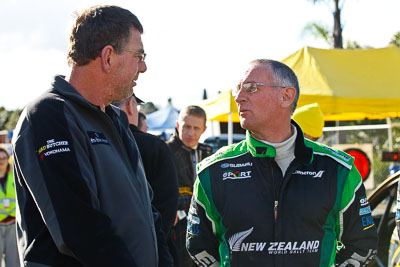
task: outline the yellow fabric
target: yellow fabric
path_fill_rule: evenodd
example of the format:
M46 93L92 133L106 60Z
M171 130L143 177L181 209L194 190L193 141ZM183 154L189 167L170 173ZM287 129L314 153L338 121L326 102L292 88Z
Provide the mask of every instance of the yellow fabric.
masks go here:
M299 107L316 102L320 105L324 113L324 119L329 121L338 120L380 119L388 117L400 117L400 50L396 47L392 46L387 48L375 49L360 49L350 50L332 49L328 50L305 47L281 61L292 68L298 77L301 92L298 104Z
M229 113L232 112L232 122L239 122L239 118L236 104L232 95L232 91L230 90L219 94L215 99L208 99L203 101L200 105L205 111L207 116L208 120L212 121L229 122Z
M9 216L11 216L15 217L15 207L16 209L15 194L14 177L12 171L10 171L7 176L6 187L6 191L5 193L1 185L0 186L0 222ZM4 206L6 202L8 206Z
M293 115L293 119L299 124L305 134L315 138L319 138L323 132L324 123L323 114L320 107L318 103L314 103L312 104L306 105L296 109Z

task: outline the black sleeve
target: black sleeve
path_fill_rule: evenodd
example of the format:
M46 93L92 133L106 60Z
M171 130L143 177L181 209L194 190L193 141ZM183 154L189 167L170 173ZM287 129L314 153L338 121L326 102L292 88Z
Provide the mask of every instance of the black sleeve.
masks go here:
M396 209L396 213L395 217L397 229L399 238L400 238L400 181L398 184L397 192Z
M341 267L344 266L366 266L373 259L377 252L378 239L377 234L376 227L373 220L370 207L366 197L365 189L360 176L354 165L351 170L344 189L342 200L344 206L339 215L339 226L341 230L339 238L343 245L343 246L338 252L336 258L336 265Z
M191 257L196 263L198 266L207 267L218 267L220 259L219 254L219 243L214 232L215 232L215 224L213 228L213 222L211 213L207 216L206 206L209 206L202 188L197 178L195 184L195 188L189 211L188 219L186 243L187 249Z
M152 205L155 230L157 238L157 242L159 259L159 267L174 267L174 263L167 244L167 239L162 227L163 225L161 216L154 206L153 207Z
M159 152L157 158L152 160L154 166L152 171L157 180L155 183L149 181L153 188L155 193L154 197L153 202L155 206L160 212L162 216L162 223L164 232L168 234L173 226L176 216L178 201L178 181L177 174L173 157L172 153L169 149L167 145L161 140L156 140L159 141Z
M154 193L152 203L162 216L162 225L164 233L168 234L172 227L176 216L178 199L178 178L172 153L166 143L157 137L149 134L136 131L131 129L140 151L147 179Z

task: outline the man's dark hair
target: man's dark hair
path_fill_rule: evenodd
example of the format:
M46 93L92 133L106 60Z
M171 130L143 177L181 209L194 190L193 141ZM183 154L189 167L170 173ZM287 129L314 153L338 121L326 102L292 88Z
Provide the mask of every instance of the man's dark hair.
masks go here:
M112 45L117 53L121 53L123 47L129 40L131 27L135 28L141 33L143 33L143 28L137 17L128 10L115 6L94 6L83 11L77 18L70 34L70 43L68 51L68 64L71 66L82 66L87 64L99 56L103 48L108 45Z
M296 92L296 95L292 105L292 113L296 110L297 104L300 92L298 80L296 75L292 69L286 65L278 61L271 60L267 59L258 59L251 62L251 64L256 65L263 65L268 66L273 74L271 82L274 84L282 86L289 86L295 88Z
M180 111L179 116L179 121L181 118L182 120L184 116L189 115L198 116L196 117L204 118L204 123L206 123L206 119L207 120L205 111L200 107L195 105L190 105L192 106L188 106Z

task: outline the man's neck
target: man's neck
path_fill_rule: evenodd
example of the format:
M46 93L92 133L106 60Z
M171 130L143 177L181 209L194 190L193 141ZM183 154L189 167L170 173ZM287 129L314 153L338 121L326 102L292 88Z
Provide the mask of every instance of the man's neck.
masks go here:
M66 77L66 79L82 96L84 98L90 103L96 106L99 106L102 111L105 112L105 107L111 103L108 99L108 91L106 85L105 87L106 82L99 77L96 79L88 79L88 77L97 77L92 71L90 67L85 66L81 67L79 66L73 68L69 77Z
M293 135L293 130L292 125L289 121L289 123L284 125L284 127L283 128L282 124L274 126L269 126L264 128L260 131L252 131L250 130L251 135L255 138L259 140L263 140L272 143L280 143L288 139Z

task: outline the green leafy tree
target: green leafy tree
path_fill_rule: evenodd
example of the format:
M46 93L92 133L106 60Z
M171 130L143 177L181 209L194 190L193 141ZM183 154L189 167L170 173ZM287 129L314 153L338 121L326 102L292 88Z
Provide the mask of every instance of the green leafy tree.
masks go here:
M17 123L19 117L22 110L18 109L17 110L7 111L4 107L0 107L0 130L13 130L15 127Z
M394 46L400 47L400 31L396 33L392 38L390 42L391 45L396 45Z
M302 35L306 35L308 34L312 35L315 39L322 39L326 41L326 43L330 45L331 47L333 44L333 38L329 29L328 26L324 25L320 23L314 22L309 22L303 29Z

